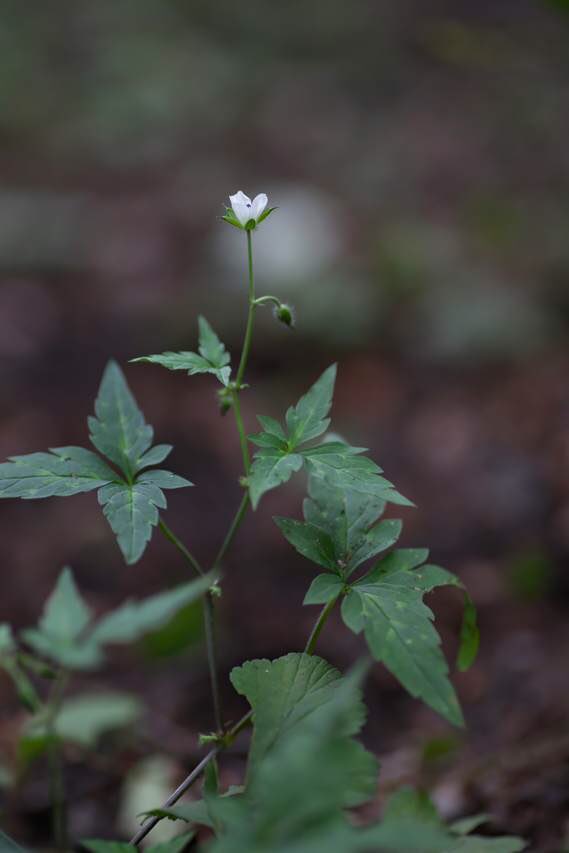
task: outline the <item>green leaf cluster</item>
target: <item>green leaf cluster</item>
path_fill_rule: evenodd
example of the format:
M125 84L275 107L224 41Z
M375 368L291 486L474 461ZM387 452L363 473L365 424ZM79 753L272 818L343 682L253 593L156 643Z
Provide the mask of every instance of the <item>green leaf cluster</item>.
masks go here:
M385 508L385 501L376 496L367 496L358 491L336 486L329 476L321 477L313 473L309 479L308 496L304 503L304 522L283 518L274 519L283 534L298 552L327 571L315 577L304 599L304 604L325 604L342 597L342 620L355 634L363 633L373 657L382 662L413 696L420 698L455 725L463 725L462 713L453 687L448 677L448 667L440 645L440 638L433 624L434 614L423 601L423 596L438 586L451 585L463 588L461 583L452 573L433 565L424 565L429 553L423 549L397 550L373 564L363 576L354 580L351 576L361 565L394 545L401 533L401 521L389 519L378 520ZM475 608L467 597L458 663L462 670L470 665L476 653L478 637Z
M38 653L64 669L75 670L89 670L99 665L103 659L104 645L130 643L165 624L183 607L203 595L212 583L213 575L207 575L168 591L152 596L141 601L130 600L97 620L77 589L71 570L67 567L61 573L53 591L47 600L37 626L21 631L21 638ZM0 636L6 637L6 626L0 626ZM4 661L0 651L0 664Z
M426 795L409 790L400 791L387 802L381 822L365 827L354 827L346 808L369 801L376 793L377 761L354 739L366 719L359 687L366 668L360 664L344 678L321 658L292 653L276 660L253 660L233 670L231 679L236 689L248 699L253 713L254 729L246 788L231 789L220 795L207 779L202 800L166 809L156 809L149 813L212 828L218 838L208 849L211 853L325 853L338 850L344 853L470 853L516 853L525 847L517 838L490 839L466 835L479 824L477 820L463 821L452 827L445 826Z
M199 338L198 353L190 351L174 352L168 352L132 359L132 362L146 362L160 365L170 370L185 370L190 375L209 373L214 375L226 387L229 383L231 374L230 361L230 356L225 347L206 319L201 315L198 319L199 329Z
M169 445L152 446L153 430L146 422L118 365L112 360L105 369L95 405L95 416L89 418L90 440L106 461L89 449L74 446L55 448L48 451L12 457L0 466L0 497L19 497L25 499L35 499L53 496L68 496L98 489L98 498L127 563L131 565L140 559L159 520L159 510L167 507L164 489L175 489L193 485L189 481L165 470L145 470L164 461L173 448Z
M288 481L294 473L305 467L309 475L327 479L333 485L339 488L349 488L365 496L405 505L412 505L408 500L398 493L390 482L381 476L382 470L370 459L362 455L366 448L353 447L341 441L331 441L315 446L309 443L327 431L336 374L336 365L331 365L295 406L291 406L286 413L284 426L274 419L266 416L258 416L263 431L249 437L250 441L258 446L248 478L249 489L252 506L256 508L262 496L267 492Z

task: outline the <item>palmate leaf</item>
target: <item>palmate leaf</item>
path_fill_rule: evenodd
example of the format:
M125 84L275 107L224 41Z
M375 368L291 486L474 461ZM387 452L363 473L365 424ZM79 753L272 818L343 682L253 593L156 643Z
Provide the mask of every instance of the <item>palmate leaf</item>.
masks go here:
M462 713L453 687L448 678L448 667L440 646L440 638L433 624L434 614L423 602L424 594L441 585L461 585L456 576L434 565L422 565L428 553L418 549L402 549L394 552L377 564L370 573L352 585L342 603L342 616L346 625L357 634L363 631L370 650L375 659L382 662L412 695L420 698L455 725L463 725Z
M0 466L0 497L16 497L34 499L55 496L67 496L98 489L99 502L117 537L127 563L134 563L141 557L151 536L152 529L158 522L158 508L166 508L166 502L162 489L192 486L188 480L163 470L142 470L162 462L172 450L171 445L162 444L151 448L153 429L147 424L117 364L111 360L105 369L95 406L96 417L88 418L93 445L123 472L121 476L93 451L73 446L52 449L49 453L34 453L24 456L15 456Z
M127 478L132 479L140 467L140 461L151 446L153 438L153 428L147 424L127 384L124 376L117 363L111 360L105 369L95 404L95 416L88 419L91 440L96 449L119 467Z
M198 320L199 326L199 354L194 352L170 352L131 359L132 362L145 362L157 364L171 370L185 370L190 375L208 373L214 374L224 386L228 385L231 373L230 362L230 356L222 342L204 317L200 316Z
M378 513L383 511L386 502L374 496L369 497L349 489L341 489L329 483L329 477L323 480L313 475L309 479L309 496L304 503L305 523L279 517L274 519L286 538L303 556L346 579L363 562L392 546L398 540L402 525L399 520L384 520L374 525Z
M315 447L302 446L322 434L330 426L328 415L331 405L337 366L331 365L295 406L289 408L286 414L286 431L274 418L258 417L263 428L262 432L249 436L249 440L260 448L256 453L248 477L249 492L253 509L257 507L262 495L289 480L293 473L305 465L310 475L327 478L333 487L344 489L349 488L366 496L404 505L413 505L408 500L398 493L390 482L380 476L381 470L373 461L361 455L364 449L356 448L341 442L328 442Z
M39 452L21 456L12 456L8 462L0 464L0 497L6 498L15 497L26 499L37 499L54 496L69 496L93 490L118 479L118 475L98 456L91 451L83 448L70 446L52 449L48 452Z
M22 631L22 638L40 654L68 669L92 669L103 661L103 645L115 643L130 643L166 624L178 611L204 594L213 582L214 576L209 574L168 591L137 601L128 601L117 609L95 621L90 610L77 589L70 569L66 568L61 573L54 590L48 599L37 627Z

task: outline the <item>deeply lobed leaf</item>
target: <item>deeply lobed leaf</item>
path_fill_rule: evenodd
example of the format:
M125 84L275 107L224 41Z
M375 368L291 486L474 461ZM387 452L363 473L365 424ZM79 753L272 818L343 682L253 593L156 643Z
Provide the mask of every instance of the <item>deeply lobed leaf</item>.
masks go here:
M230 362L230 356L222 342L204 317L200 316L198 320L199 324L199 354L191 351L175 352L169 352L132 359L133 362L146 362L160 365L170 370L186 370L189 375L208 373L215 375L224 386L228 385L231 373Z
M48 452L39 452L21 456L12 456L8 462L0 464L0 498L18 497L25 499L37 499L54 496L69 496L93 490L118 479L118 475L98 456L90 450L78 447L62 447L52 449Z
M352 585L342 604L342 614L345 624L356 633L364 632L369 648L376 660L381 661L413 696L421 698L454 725L463 725L462 713L453 687L448 678L448 667L440 646L440 638L433 624L434 614L423 602L423 595L437 586L448 584L461 585L454 575L436 566L425 565L418 568L426 557L423 550L404 549L394 552L377 564L370 573Z

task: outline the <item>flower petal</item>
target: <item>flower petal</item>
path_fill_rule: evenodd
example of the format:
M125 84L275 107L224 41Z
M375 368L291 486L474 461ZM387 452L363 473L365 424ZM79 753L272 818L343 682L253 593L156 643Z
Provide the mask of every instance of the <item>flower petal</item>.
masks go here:
M256 196L252 203L251 208L251 218L254 218L256 222L265 209L268 203L268 198L266 194L262 193Z
M251 199L241 191L239 191L235 194L229 196L229 197L233 211L236 217L243 226L252 218L251 210L252 206Z

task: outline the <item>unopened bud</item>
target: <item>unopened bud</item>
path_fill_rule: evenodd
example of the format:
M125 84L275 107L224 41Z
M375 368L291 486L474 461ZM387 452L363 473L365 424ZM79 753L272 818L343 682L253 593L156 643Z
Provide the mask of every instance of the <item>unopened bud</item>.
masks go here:
M232 408L233 402L232 392L230 388L225 387L217 391L218 397L218 401L220 412L222 416L226 414Z
M292 329L294 327L295 323L294 311L292 307L284 303L279 303L281 304L274 309L274 315L276 319Z

